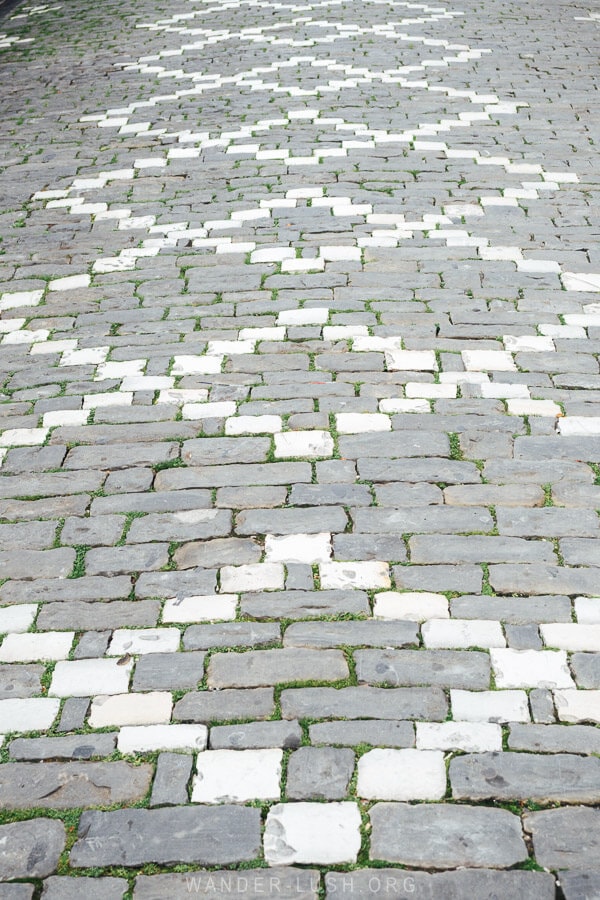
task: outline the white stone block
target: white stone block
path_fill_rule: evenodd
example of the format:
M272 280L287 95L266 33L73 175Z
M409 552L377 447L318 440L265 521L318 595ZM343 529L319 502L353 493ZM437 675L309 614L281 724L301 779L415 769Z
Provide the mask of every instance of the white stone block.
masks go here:
M155 725L123 726L120 730L117 742L118 750L124 754L171 750L177 750L204 751L207 745L208 730L205 725L187 724L172 724L168 725Z
M357 796L366 799L391 800L396 801L425 800L440 800L446 792L446 772L443 752L433 750L401 749L375 749L365 753L359 760L358 765Z
M416 747L420 750L430 750L476 752L502 751L502 731L500 725L484 722L460 722L450 721L439 723L416 723Z
M103 363L98 366L94 380L97 381L108 379L119 379L128 376L134 376L141 375L147 362L147 359L138 359L134 360L120 362L118 361L112 361Z
M379 401L379 408L381 412L390 414L397 413L416 413L420 414L427 413L431 413L431 406L427 399L413 399L392 398L388 399L383 399Z
M250 354L254 353L256 341L254 340L227 341L216 340L208 342L207 351L207 355L212 356L237 355Z
M21 329L27 320L24 318L12 318L14 319L0 320L0 334L7 334Z
M0 634L15 633L23 633L28 631L29 627L33 624L38 608L37 604L21 604L19 605L4 607L0 608Z
M516 367L511 353L507 351L485 350L468 350L461 353L463 363L467 371L516 371Z
M287 259L282 261L281 268L282 273L292 273L305 272L324 271L325 267L325 259L320 257L306 257L304 258Z
M77 340L63 340L57 341L50 340L40 343L34 343L30 350L30 354L35 356L56 353L62 353L73 350L77 347Z
M234 401L222 401L220 402L185 403L182 408L182 418L188 420L200 420L208 418L227 418L236 412L236 405Z
M414 592L398 593L390 591L376 594L373 611L374 617L378 619L398 619L419 622L423 622L429 619L442 619L449 618L448 600L444 595L426 592Z
M336 426L339 433L344 434L355 434L372 432L391 431L391 421L388 415L380 413L341 413L336 415Z
M277 319L278 325L300 325L322 325L328 321L329 315L329 309L321 307L305 308L289 310L280 312Z
M42 731L49 729L53 723L60 709L60 700L53 698L30 698L22 699L12 699L0 700L0 733Z
M457 386L449 383L443 383L437 384L414 382L408 382L405 386L406 398L437 399L455 399L457 395Z
M128 693L130 676L133 666L133 660L120 665L117 660L107 659L83 659L79 660L58 662L54 671L48 695L62 697L86 697L103 692L114 694Z
M178 652L180 643L181 634L178 628L149 628L145 629L118 629L114 631L107 651L107 656L142 655L152 653L161 653Z
M81 274L79 275L67 276L49 281L48 286L47 285L49 291L54 291L80 289L85 289L91 284L91 277L86 274Z
M358 336L353 339L353 351L358 352L383 352L387 351L400 350L402 345L402 337L384 337Z
M225 749L221 750L210 750L198 756L196 774L193 783L191 802L215 804L219 803L245 802L251 800L279 800L281 792L280 783L283 751L279 749L266 749L234 750Z
M495 382L482 383L480 386L481 397L487 399L511 399L530 400L530 393L528 387L523 384L505 384L494 381Z
M0 298L0 310L4 310L29 306L37 306L41 301L44 294L44 290L36 290L32 291L4 292Z
M140 375L136 376L128 376L122 379L121 390L125 392L129 391L133 392L138 391L156 391L165 390L173 387L174 383L174 378L170 376L149 376Z
M439 648L458 649L473 647L506 647L506 642L499 622L488 620L473 620L447 619L434 619L424 622L422 629L423 640L426 647L433 649Z
M332 555L331 533L316 533L316 534L266 535L265 542L265 558L268 563L277 562L313 564L328 561Z
M322 590L340 590L389 588L391 584L388 563L377 561L341 562L332 561L319 564L319 570Z
M264 843L265 859L269 865L274 866L295 864L330 865L356 862L361 843L361 818L357 804L350 802L336 802L320 803L299 802L274 805L268 813L265 830Z
M77 426L86 424L89 416L89 410L56 410L44 414L42 419L44 427L69 426Z
M262 341L285 341L286 331L285 326L275 326L273 327L251 327L241 329L239 333L239 340Z
M467 721L500 723L509 722L529 722L530 718L527 693L523 690L476 691L450 690L451 706L453 719L460 722Z
M184 597L180 600L176 598L171 598L166 600L162 615L162 622L167 623L178 623L232 620L236 619L237 596L232 594L221 594L219 595L200 595Z
M174 362L171 371L172 375L201 374L218 374L221 370L223 360L223 356L202 356L185 355L174 357Z
M60 366L97 365L104 362L111 348L107 346L100 347L69 350L64 352L61 357L59 364Z
M562 651L551 651L500 649L490 649L490 655L497 688L575 688L568 666L566 653Z
M508 414L519 416L536 416L555 417L562 415L562 410L558 404L550 400L530 400L508 399L507 404Z
M104 695L97 696L92 700L89 723L92 728L98 728L110 726L160 724L170 723L172 704L172 696L170 692L163 692L156 691L147 693L126 693L108 696Z
M132 404L133 396L133 392L117 391L112 392L102 393L88 395L84 395L83 400L83 410L89 410L101 407L118 406L127 406Z
M559 720L563 722L572 723L589 722L600 725L600 690L578 690L569 689L554 691L555 706Z
M557 423L557 431L564 436L592 436L600 434L600 417L568 416L560 418Z
M551 337L532 335L523 336L503 335L503 342L506 350L510 352L554 352L556 348Z
M540 631L545 645L568 651L579 651L600 652L600 624L553 623L540 625Z
M351 339L363 337L368 337L369 332L367 326L361 325L327 325L323 327L323 340L336 340Z
M236 566L227 566L220 569L220 581L221 589L226 593L235 593L257 591L284 590L284 569L283 565L276 563L259 563Z
M552 338L573 339L585 339L587 335L584 328L580 326L570 325L540 324L537 329L543 334Z
M275 434L275 449L274 454L276 458L312 458L331 457L334 449L334 440L328 432L316 430L314 431L292 431Z
M73 644L74 632L45 632L41 633L15 633L7 635L0 648L0 662L29 662L63 660L67 658Z
M578 624L600 624L600 597L576 597L574 603Z
M44 443L49 433L49 429L46 427L42 428L25 428L9 429L3 432L0 436L0 446L6 447L17 446L36 446Z
M10 331L2 340L2 344L7 345L34 344L40 342L44 342L48 339L50 332L45 329L32 330L26 329Z
M280 416L274 415L259 415L255 416L247 415L229 417L225 423L225 435L232 436L247 434L262 434L280 432L282 427L282 420Z
M389 371L429 371L434 372L438 370L438 365L437 360L433 351L392 350L385 353L386 366Z
M205 403L208 398L208 389L184 389L172 388L166 390L160 391L156 403L173 403L179 405L188 403L198 404Z
M600 274L588 273L574 273L564 272L561 277L565 290L592 292L600 291ZM565 317L566 324L572 324L567 321Z

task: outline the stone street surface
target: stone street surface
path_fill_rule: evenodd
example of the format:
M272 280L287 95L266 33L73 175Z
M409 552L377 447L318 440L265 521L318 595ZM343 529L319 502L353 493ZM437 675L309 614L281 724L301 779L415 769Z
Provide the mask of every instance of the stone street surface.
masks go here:
M175 900L190 896L307 900L349 898L587 900L600 897L600 210L599 6L593 2L458 1L456 6L394 0L105 0L7 7L0 23L1 146L0 200L0 900Z

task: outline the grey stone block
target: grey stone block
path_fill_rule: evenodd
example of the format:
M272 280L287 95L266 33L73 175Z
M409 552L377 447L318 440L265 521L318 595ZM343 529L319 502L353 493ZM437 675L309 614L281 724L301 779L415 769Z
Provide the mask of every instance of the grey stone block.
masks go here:
M453 617L464 619L484 619L504 622L516 625L526 625L530 623L548 623L571 622L571 602L568 597L548 595L519 597L505 597L467 595L451 599L450 608Z
M600 896L600 873L584 871L560 871L559 875L561 888L565 900L590 900L595 897Z
M227 654L217 653L211 656L207 673L208 685L213 688L234 687L253 687L290 682L319 680L326 681L336 681L348 677L348 667L343 654L337 650L318 650L294 648L252 651L241 654Z
M535 624L525 625L515 625L507 624L504 629L508 646L513 649L523 650L530 649L539 650L543 649L543 644L539 633L539 629Z
M418 627L416 623L398 621L390 622L371 620L356 620L352 621L328 622L302 622L289 625L285 632L283 643L285 647L315 647L360 646L401 647L418 643Z
M182 594L186 596L194 596L208 594L214 594L216 590L216 570L196 568L181 572L175 571L143 572L137 580L135 587L135 593L137 598L172 598Z
M271 722L250 722L238 725L213 726L210 731L210 748L215 750L220 749L243 749L280 747L284 749L297 748L302 740L302 729L297 721L273 721Z
M181 805L188 803L188 784L191 778L193 763L193 758L190 754L162 753L158 757L150 801L150 806Z
M571 657L571 666L578 686L590 689L600 689L600 653L573 653Z
M534 689L529 692L529 704L533 721L538 724L551 724L557 721L552 692L547 689Z
M0 665L0 700L32 697L41 693L41 677L45 671L45 665Z
M469 897L487 898L515 896L525 897L529 900L555 900L555 883L552 874L527 871L499 871L495 869L466 869L431 874L417 871L408 871L395 868L375 868L342 873L330 872L326 875L327 898L342 894L354 898L368 898L382 893L399 898L413 898L417 900L462 900Z
M205 722L256 719L267 719L273 714L275 707L273 690L269 688L255 688L242 690L229 689L188 693L175 704L173 715L175 721Z
M421 535L410 537L409 543L411 562L415 564L526 562L557 563L552 545L543 541L526 540L514 537L475 535L464 536L447 534Z
M415 746L414 725L410 722L387 720L363 720L322 722L309 726L309 735L312 745L336 745L354 747L360 744L365 744L377 747L410 748Z
M83 634L79 640L73 654L73 659L85 659L102 657L106 652L111 635L111 631L88 631Z
M168 543L154 543L145 545L133 545L105 548L93 548L86 553L85 560L85 569L87 574L108 576L150 570L159 570L168 564Z
M124 600L129 596L131 589L131 580L128 576L108 577L84 577L75 579L51 578L41 578L31 582L9 582L0 587L0 596L4 604L31 602L65 602L84 601L120 599Z
M115 492L113 496L95 498L92 502L90 510L92 516L102 516L114 513L131 513L135 512L146 513L176 512L197 509L210 509L212 505L211 498L211 492L207 490L169 491L151 491L142 492L121 493ZM150 484L154 475L151 469L131 470L150 473Z
M174 559L178 569L187 569L198 566L208 568L215 568L220 566L250 564L260 562L264 550L257 541L252 539L228 538L218 538L220 539L197 541L185 544L175 551Z
M83 762L7 763L0 766L0 802L5 809L27 809L33 807L43 807L53 809L67 809L93 805L108 805L114 803L125 803L138 800L145 796L152 777L152 767L145 764L134 766L122 761L110 762Z
M167 469L158 473L155 479L155 490L182 490L190 488L212 488L246 486L277 486L304 482L311 483L312 473L310 464L303 462L280 462L276 463L251 464L204 465L200 467ZM231 438L237 443L245 445L247 440L242 441L238 438ZM271 443L267 441L267 448L264 454L265 459Z
M349 782L354 769L355 759L354 753L349 749L337 749L330 747L302 747L291 754L288 763L286 792L289 799L304 800L338 800L347 796Z
M530 537L576 537L597 536L599 532L599 523L598 518L594 511L579 509L575 510L552 507L536 509L498 508L497 513L497 523L500 534Z
M400 535L380 534L357 534L340 534L335 536L333 542L334 551L333 555L335 560L376 560L394 562L404 562L407 558L406 548Z
M258 463L266 461L270 448L270 442L268 438L262 437L247 437L242 440L238 438L202 438L186 441L183 446L182 459L189 466L209 466L213 464Z
M406 507L395 509L378 508L372 509L356 509L351 511L355 532L378 533L383 534L391 532L398 535L413 533L451 534L455 532L490 532L493 528L493 521L488 510L484 508L461 509L441 506L442 507Z
M78 878L66 876L52 876L45 881L42 896L43 900L79 900L83 893L90 900L121 900L128 889L128 883L126 879L113 877L102 877L96 878L88 877Z
M523 819L524 829L531 835L536 859L540 865L554 869L564 868L594 872L600 872L600 810L581 807L572 807L532 812L526 812Z
M128 601L88 602L84 601L58 602L43 604L38 615L36 626L38 631L73 628L95 634L106 635L104 631L92 632L89 629L103 629L109 623L112 628L132 626L151 626L157 624L161 606L157 600ZM87 654L93 648L100 648L103 638L82 639L75 652L75 658L83 658L79 652L79 646L83 643L83 649ZM92 655L103 655L103 651Z
M530 725L514 723L510 725L510 731L508 745L511 750L544 753L553 753L600 754L600 731L593 726L579 725L564 726L560 725L544 725L540 724Z
M242 614L258 620L278 618L299 619L321 616L335 616L344 613L370 615L368 596L364 591L352 590L308 591L288 590L277 592L261 592L242 594L241 605Z
M220 537L228 535L231 530L231 513L227 510L202 509L184 511L180 513L149 514L133 521L127 537L127 544L133 544L163 541L185 541Z
M66 732L83 729L90 704L90 698L73 697L65 699L57 731Z
M537 754L509 753L505 752L467 755L452 760L450 764L450 779L452 787L452 796L456 799L532 800L543 803L558 801L573 803L597 803L600 798L600 759L595 757L587 758L564 754L560 756L544 756Z
M153 653L140 656L136 664L133 682L133 691L172 690L184 690L196 687L203 677L205 653L198 651L163 653Z
M133 896L135 900L183 900L189 896L191 888L200 895L225 895L233 900L261 900L266 897L275 900L317 900L320 877L320 871L301 868L282 867L274 869L265 869L194 871L184 873L162 874L150 876L137 876Z
M347 517L345 511L340 507L319 507L315 506L264 510L256 509L243 512L236 515L235 530L240 535L267 534L287 534L333 532L343 532L347 525Z
M29 821L17 822L0 826L0 877L4 880L23 878L43 878L55 871L66 842L65 827L62 822L55 819L38 818Z
M126 809L109 812L86 811L80 819L79 837L70 853L70 862L73 867L124 865L129 866L153 862L159 864L194 863L205 865L216 865L247 861L257 858L261 850L260 810L252 808L221 806L216 808L204 807L179 807L147 810L141 809Z
M359 650L355 652L357 675L359 683L390 685L395 687L425 685L435 685L439 687L472 690L484 690L489 688L490 680L490 665L488 653L472 651L432 650L386 650Z
M115 749L117 735L106 733L71 735L61 737L21 738L13 740L9 745L9 754L12 759L21 760L89 759L95 756L102 757L110 756Z
M438 688L397 688L391 689L362 686L363 687L327 688L294 688L282 690L281 699L282 715L286 718L340 718L351 719L366 718L389 719L415 719L433 721L443 721L447 713L447 701L442 691Z
M183 638L183 645L185 650L207 650L212 648L233 647L258 647L272 645L281 641L281 627L275 623L235 622L227 622L222 624L192 625L186 629Z
M423 565L419 566L394 566L392 572L397 589L437 592L456 591L458 592L465 591L472 593L481 591L483 583L483 573L480 567L472 565Z
M406 866L427 868L480 867L507 868L528 859L528 853L522 836L520 818L505 810L470 806L435 804L410 805L395 803L377 803L370 812L372 828L370 858L402 863Z

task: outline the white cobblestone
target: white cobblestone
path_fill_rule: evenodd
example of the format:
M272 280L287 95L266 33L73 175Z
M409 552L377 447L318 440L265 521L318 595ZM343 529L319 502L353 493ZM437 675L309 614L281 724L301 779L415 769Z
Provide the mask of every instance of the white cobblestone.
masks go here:
M51 661L66 659L72 647L75 632L45 632L43 633L20 633L10 634L4 639L0 648L0 662L34 662L38 660Z
M432 618L439 619L449 618L448 601L445 595L425 592L414 592L398 593L390 591L379 593L375 597L373 613L375 618L388 619L399 619L411 621L422 622Z
M420 750L430 750L476 752L502 751L502 730L498 724L483 722L453 722L434 723L416 722L416 747Z
M352 863L356 861L361 844L360 826L361 820L358 806L351 802L339 802L319 803L297 802L276 805L269 811L265 827L264 846L265 859L270 866L298 864L326 865Z
M389 566L386 562L375 561L343 562L332 561L319 564L319 571L322 590L333 590L338 589L342 590L387 588L391 586Z
M193 724L173 724L169 725L137 725L121 727L117 741L118 750L123 754L171 750L187 750L195 752L205 750L207 744L208 730L206 726Z
M113 634L107 652L108 656L139 655L151 653L178 652L181 635L177 628L147 628L145 629L117 629Z
M504 649L491 649L490 655L497 688L569 688L575 686L568 667L566 653L562 651L547 651Z
M600 651L600 624L587 623L583 624L565 623L540 624L540 631L545 645L568 651L585 651L596 652Z
M334 448L333 438L328 432L316 430L314 431L294 431L275 434L275 457L281 459L288 458L320 458L332 456Z
M51 727L60 709L60 700L53 698L25 698L23 699L10 699L0 700L0 733L14 732L19 733L47 730Z
M280 563L262 563L223 567L220 571L220 581L221 589L226 593L234 593L258 591L282 590L284 586L284 567Z
M187 596L180 599L174 598L167 599L163 608L162 619L163 623L190 623L208 621L222 621L233 620L236 616L237 596L233 594L221 594L217 595L205 595Z
M443 753L435 750L400 749L375 749L363 754L358 763L357 795L361 798L400 801L423 800L440 800L446 792L446 773Z
M192 802L205 803L242 802L253 800L279 800L281 792L280 783L283 751L279 749L224 750L210 750L198 756L196 774L193 781Z
M433 649L442 648L495 647L505 647L506 643L500 623L488 620L433 619L425 622L422 627L422 633L425 646Z
M49 690L49 696L68 697L75 697L80 696L87 697L101 692L115 694L128 692L130 675L133 667L133 661L121 662L111 659L84 659L80 660L57 662Z
M0 634L13 633L23 633L28 631L29 627L33 624L38 608L37 604L21 604L19 605L0 608Z
M113 695L100 695L93 698L89 718L89 723L92 728L99 728L109 726L165 724L171 720L172 698L171 693L155 691L147 693L125 693Z
M450 690L452 716L455 721L488 722L529 722L530 718L526 692L522 690L481 691L475 692L460 690Z

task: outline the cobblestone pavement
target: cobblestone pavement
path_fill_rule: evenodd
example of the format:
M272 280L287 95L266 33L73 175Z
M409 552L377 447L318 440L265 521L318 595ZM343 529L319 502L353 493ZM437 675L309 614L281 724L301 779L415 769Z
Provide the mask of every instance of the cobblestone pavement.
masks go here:
M312 900L318 896L573 900L600 897L600 495L599 6L589 3L462 2L457 6L385 0L141 0L59 3L9 11L0 26L2 129L0 284L2 392L0 410L0 900L220 897Z

